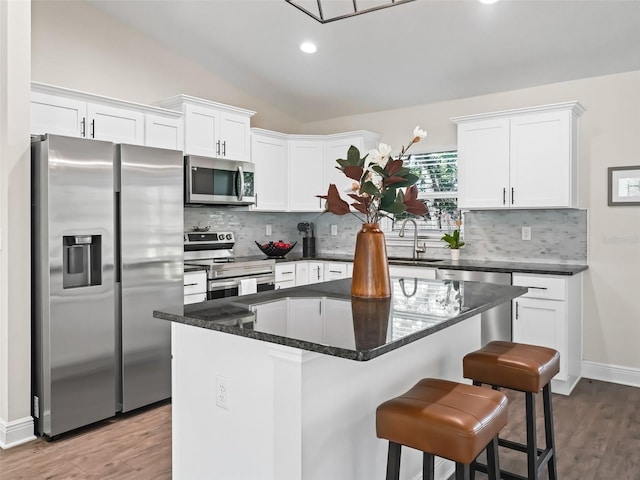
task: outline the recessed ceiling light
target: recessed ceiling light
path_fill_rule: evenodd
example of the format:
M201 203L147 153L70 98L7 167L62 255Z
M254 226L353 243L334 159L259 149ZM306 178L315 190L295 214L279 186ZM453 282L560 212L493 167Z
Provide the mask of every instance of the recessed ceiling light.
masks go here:
M485 4L493 4L498 2L500 0L478 0L482 3Z
M304 52L309 54L314 53L318 50L315 44L311 42L305 42L300 45L300 49Z

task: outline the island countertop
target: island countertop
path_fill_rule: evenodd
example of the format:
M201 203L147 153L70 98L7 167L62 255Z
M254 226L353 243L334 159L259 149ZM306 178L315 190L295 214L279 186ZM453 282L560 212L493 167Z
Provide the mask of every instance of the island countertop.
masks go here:
M526 293L528 288L472 282L392 278L392 297L384 300L357 299L350 296L351 279L340 280L211 301L185 306L183 316L154 310L154 317L193 326L357 361L367 361L432 334Z

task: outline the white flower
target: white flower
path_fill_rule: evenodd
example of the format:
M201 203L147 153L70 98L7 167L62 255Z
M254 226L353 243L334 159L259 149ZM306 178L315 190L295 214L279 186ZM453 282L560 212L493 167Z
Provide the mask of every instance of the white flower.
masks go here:
M389 158L391 152L391 148L389 145L382 143L378 144L378 149L373 149L369 151L368 157L369 163L370 161L369 168L372 164L377 165L383 168L386 164Z
M426 137L427 135L427 131L422 129L418 126L416 126L413 132L414 139L414 143Z

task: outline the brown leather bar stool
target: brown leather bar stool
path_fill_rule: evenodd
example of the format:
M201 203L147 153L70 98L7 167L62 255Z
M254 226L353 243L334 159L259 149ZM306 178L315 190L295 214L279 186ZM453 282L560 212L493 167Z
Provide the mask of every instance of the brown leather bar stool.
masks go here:
M502 387L526 393L526 419L527 445L499 438L498 442L500 446L527 453L527 477L504 471L500 472L503 480L538 480L547 466L550 480L557 480L557 472L550 381L559 371L560 356L556 350L539 346L500 341L494 341L477 351L467 354L463 360L463 376L473 380L474 385L489 384L496 390ZM546 449L537 448L535 396L541 389L543 393L544 416ZM487 465L474 462L472 470L487 472Z
M421 379L413 388L402 395L385 402L378 407L376 414L377 437L389 440L386 480L399 480L401 446L407 446L423 452L423 480L434 480L434 456L442 457L456 462L456 480L470 480L471 464L483 450L487 450L489 476L490 480L498 480L499 465L498 456L498 433L507 423L507 398L500 392L438 379Z

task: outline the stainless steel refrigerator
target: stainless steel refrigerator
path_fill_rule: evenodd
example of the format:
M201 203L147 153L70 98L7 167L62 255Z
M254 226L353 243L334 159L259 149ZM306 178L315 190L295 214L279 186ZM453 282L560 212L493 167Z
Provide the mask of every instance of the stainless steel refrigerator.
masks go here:
M151 317L154 309L181 313L183 306L183 152L53 135L45 135L32 141L33 393L33 413L36 420L36 433L50 437L171 397L170 324Z

